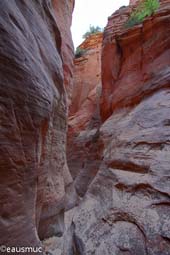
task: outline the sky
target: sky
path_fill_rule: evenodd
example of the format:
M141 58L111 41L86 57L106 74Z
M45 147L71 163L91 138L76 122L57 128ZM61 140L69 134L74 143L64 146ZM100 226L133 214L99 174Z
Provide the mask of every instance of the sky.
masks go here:
M103 28L106 26L107 22L107 18L115 11L120 7L124 5L128 5L129 4L129 0L75 0L75 7L73 15L72 28L71 27L74 45L76 47L83 41L82 36L88 30L90 25L94 26L98 26Z

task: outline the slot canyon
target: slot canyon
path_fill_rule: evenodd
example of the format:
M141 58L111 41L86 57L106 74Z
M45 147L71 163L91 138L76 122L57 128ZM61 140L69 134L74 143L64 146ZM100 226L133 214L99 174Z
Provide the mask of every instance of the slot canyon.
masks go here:
M89 35L79 46L83 54L75 57L71 31L72 16L76 0L0 0L0 7L0 254L25 254L21 252L9 252L3 247L41 247L40 251L27 250L26 254L61 255L170 255L170 0L160 0L158 9L140 23L130 27L125 26L131 14L143 0L131 1L128 6L122 6L110 16L103 31Z

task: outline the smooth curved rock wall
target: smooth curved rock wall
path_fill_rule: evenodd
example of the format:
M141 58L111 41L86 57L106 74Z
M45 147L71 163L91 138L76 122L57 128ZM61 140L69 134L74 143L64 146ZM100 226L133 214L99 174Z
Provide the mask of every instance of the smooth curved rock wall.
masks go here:
M0 156L0 177L1 181L0 186L0 244L11 246L32 246L41 245L39 240L54 235L61 235L64 227L63 220L63 212L65 209L65 193L71 184L72 180L67 167L65 151L67 123L67 111L66 92L64 84L63 67L67 65L67 58L69 63L73 55L72 42L70 42L70 55L63 51L62 34L62 27L57 22L54 3L57 4L58 10L62 12L65 1L56 1L24 0L0 1L0 30L1 34L0 43L0 100L1 104L0 109L0 137L1 141ZM70 1L72 7L66 10L71 18L73 3ZM70 27L70 23L66 23L64 29L69 31ZM66 53L65 57L61 56Z

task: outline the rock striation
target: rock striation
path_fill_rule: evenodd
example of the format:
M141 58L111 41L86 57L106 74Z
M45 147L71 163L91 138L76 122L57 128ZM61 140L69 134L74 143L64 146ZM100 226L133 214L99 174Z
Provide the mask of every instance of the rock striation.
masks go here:
M73 45L71 31L69 28L71 27L72 19L72 12L74 8L74 0L65 1L60 1L52 0L55 16L58 27L61 32L61 56L63 61L64 77L64 83L66 88L67 94L68 105L69 105L71 101L71 97L73 86L73 76L74 64L73 60L74 58Z
M130 14L132 6L120 9L109 18L107 27L105 27L102 52L102 90L100 108L102 123L99 130L98 136L104 148L100 151L100 161L97 172L73 218L74 234L74 242L77 254L116 255L130 254L137 255L170 255L170 173L169 169L170 161L170 73L170 40L169 36L170 28L170 1L161 0L159 9L153 16L146 18L142 24L126 29L124 25Z
M0 245L13 246L41 246L40 240L53 235L62 235L64 226L63 217L65 209L71 207L72 198L68 199L67 193L70 194L72 179L67 166L65 149L66 145L67 115L67 106L65 85L68 86L72 76L72 65L73 50L70 31L71 17L74 5L73 1L22 0L0 1L0 30L1 34L0 45L0 138L1 142L0 155L0 201L1 205L0 214ZM63 66L65 76L63 75Z
M99 160L98 156L99 152L99 143L95 144L93 141L98 140L98 128L100 124L100 119L99 102L101 90L101 50L103 33L97 33L97 34L93 34L86 39L79 47L83 52L82 56L75 59L74 82L74 86L72 96L72 103L69 111L67 156L69 168L75 181L75 185L78 192L82 197L86 191L88 186L96 174L98 167L97 167Z
M137 1L130 1L129 7L122 7L109 18L104 34L100 33L88 37L80 46L83 52L82 56L74 60L75 69L73 74L73 49L70 31L71 17L75 1L57 0L12 0L14 1L0 1L0 131L1 146L0 151L0 245L23 247L28 246L35 247L44 245L46 254L63 255L77 254L82 255L170 255L170 110L170 0L161 0L159 10L152 16L145 19L143 23L130 28L124 27ZM67 119L68 121L68 139L66 148ZM68 170L67 159L70 171Z
M96 33L98 34L93 34L86 39L78 48L83 52L81 57L75 58L74 63L74 88L72 92L72 102L69 111L69 124L74 130L74 125L77 132L78 129L82 130L88 127L90 123L96 109L96 102L100 95L101 85L101 50L103 35L102 33ZM71 120L74 119L74 121Z

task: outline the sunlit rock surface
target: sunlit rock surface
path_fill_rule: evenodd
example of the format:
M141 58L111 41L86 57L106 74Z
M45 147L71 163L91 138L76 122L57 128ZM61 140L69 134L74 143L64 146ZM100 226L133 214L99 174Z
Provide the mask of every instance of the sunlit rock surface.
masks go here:
M103 35L102 33L96 33L98 34L93 34L84 41L79 47L83 52L81 57L75 58L74 62L75 66L74 73L74 88L72 92L72 101L69 112L69 124L75 131L82 130L88 127L95 117L94 114L96 110L96 104L97 100L100 96L101 86L101 50Z
M79 46L83 51L83 55L80 57L75 59L74 86L72 96L72 103L70 108L68 126L68 134L67 155L69 168L72 175L75 180L76 189L81 197L86 191L88 186L98 171L99 157L101 144L98 139L98 130L100 123L100 117L99 104L101 89L101 50L103 33L97 33L99 34L94 34L89 37Z

